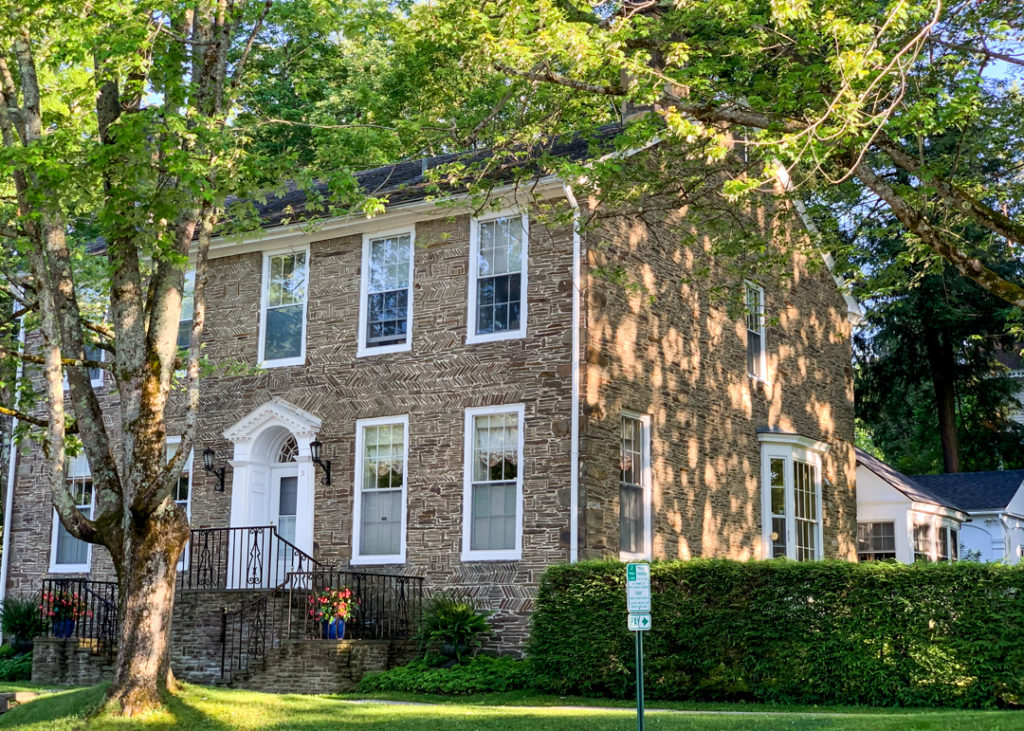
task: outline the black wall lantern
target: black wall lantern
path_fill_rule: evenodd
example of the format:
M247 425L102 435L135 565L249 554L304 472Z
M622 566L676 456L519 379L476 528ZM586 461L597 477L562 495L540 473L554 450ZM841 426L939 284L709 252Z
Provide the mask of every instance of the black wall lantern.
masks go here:
M331 461L327 460L326 462L321 459L322 449L322 444L318 439L310 443L312 462L317 465L323 468L325 474L321 481L323 485L331 485Z
M222 492L225 490L225 479L226 467L223 466L218 469L214 467L215 452L211 449L207 448L203 450L203 465L205 470L214 474L218 480L218 484L215 488L215 491Z

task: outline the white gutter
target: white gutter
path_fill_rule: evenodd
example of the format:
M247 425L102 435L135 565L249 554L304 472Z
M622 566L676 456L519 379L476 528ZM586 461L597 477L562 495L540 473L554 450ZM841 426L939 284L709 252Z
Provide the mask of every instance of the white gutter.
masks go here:
M565 195L573 210L572 327L571 382L571 461L570 486L570 563L576 563L579 559L579 479L580 457L580 427L579 423L581 370L580 365L581 295L581 274L582 238L580 234L580 208L569 183L563 183Z
M6 598L11 534L11 518L13 506L13 496L17 463L17 447L14 436L15 430L18 424L17 418L12 418L9 445L9 459L4 511L2 550L2 559L0 559L0 607ZM19 328L19 344L23 352L25 340L24 320L22 319ZM16 372L15 389L23 376L24 363L19 361ZM2 630L0 632L0 643L3 639Z

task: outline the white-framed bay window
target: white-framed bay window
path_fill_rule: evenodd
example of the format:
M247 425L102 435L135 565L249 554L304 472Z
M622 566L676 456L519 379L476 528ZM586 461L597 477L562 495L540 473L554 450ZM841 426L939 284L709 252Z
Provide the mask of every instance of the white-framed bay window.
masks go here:
M406 555L408 438L409 426L408 415L360 419L356 423L356 455L354 488L352 565L404 563Z
M519 560L522 555L524 416L524 404L468 408L465 413L463 524L462 561Z
M363 241L358 347L357 356L407 351L411 346L415 245L413 228L384 233L364 234Z
M762 483L762 503L763 555L768 558L786 557L800 561L821 559L823 555L821 458L827 450L827 445L796 434L761 433Z
M624 411L621 418L619 469L620 481L619 518L620 530L619 547L621 560L651 559L652 548L651 420L650 416Z
M747 280L744 284L744 295L746 334L746 356L748 376L761 381L767 381L766 328L765 321L765 310L764 291L762 287Z
M73 536L63 527L55 508L53 514L53 526L51 536L50 573L89 573L91 564L91 545ZM84 453L68 460L65 470L67 487L78 509L88 518L92 518L94 499L94 493L90 467Z
M261 328L259 342L259 364L264 367L275 367L304 364L305 360L305 337L308 294L309 248L264 253L261 298Z
M912 531L914 554L914 561L939 562L953 562L959 560L959 531L956 525L947 521L924 518L914 521Z
M470 226L470 257L467 325L467 344L525 337L527 322L528 215L516 209L510 209L490 216L472 219Z

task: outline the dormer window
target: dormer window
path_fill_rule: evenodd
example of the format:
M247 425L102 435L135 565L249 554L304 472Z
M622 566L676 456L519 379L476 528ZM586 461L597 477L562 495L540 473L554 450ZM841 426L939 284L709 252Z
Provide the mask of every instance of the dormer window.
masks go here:
M526 332L527 312L527 243L528 223L526 214L511 211L483 219L471 220L469 303L467 344L524 337Z
M259 361L265 367L272 367L303 364L305 360L305 329L308 286L308 250L265 254L264 261L262 303L262 328L259 351Z

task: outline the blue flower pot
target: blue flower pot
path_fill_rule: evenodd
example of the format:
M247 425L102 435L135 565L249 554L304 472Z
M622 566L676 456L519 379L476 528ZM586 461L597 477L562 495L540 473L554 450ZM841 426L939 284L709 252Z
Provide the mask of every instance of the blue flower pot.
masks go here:
M52 632L54 637L59 638L68 638L73 635L76 624L76 619L61 619L59 620L54 620L52 624Z
M339 640L344 639L345 629L345 622L341 619L335 619L333 622L322 622L322 631L324 639L335 639Z

